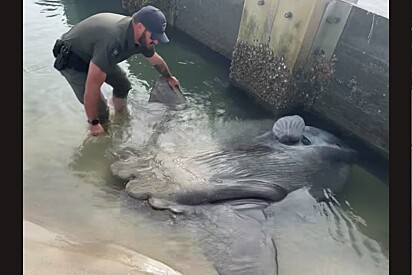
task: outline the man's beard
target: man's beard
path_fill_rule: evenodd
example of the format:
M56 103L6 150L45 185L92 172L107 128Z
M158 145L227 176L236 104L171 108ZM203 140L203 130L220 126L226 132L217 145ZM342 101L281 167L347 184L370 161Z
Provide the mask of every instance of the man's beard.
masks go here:
M144 47L148 49L152 48L151 47L151 45L147 43L146 35L147 31L146 29L142 34L140 38L139 39L139 44Z

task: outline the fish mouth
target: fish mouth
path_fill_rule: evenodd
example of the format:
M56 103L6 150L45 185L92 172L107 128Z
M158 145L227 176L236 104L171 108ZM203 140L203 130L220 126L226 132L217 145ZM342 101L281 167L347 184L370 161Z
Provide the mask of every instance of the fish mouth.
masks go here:
M192 205L209 204L216 204L229 203L238 204L243 201L248 202L256 201L261 201L262 204L276 202L283 200L287 195L288 193L286 189L276 184L258 181L256 180L249 180L247 181L237 181L226 184L220 184L214 185L212 189L208 190L194 190L185 194L178 195L176 198L176 202L180 204Z

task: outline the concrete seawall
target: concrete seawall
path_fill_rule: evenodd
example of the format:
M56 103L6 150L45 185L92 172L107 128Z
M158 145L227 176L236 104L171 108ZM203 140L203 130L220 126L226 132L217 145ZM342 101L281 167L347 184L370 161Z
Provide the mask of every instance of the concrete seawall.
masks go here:
M151 0L123 0L123 4L131 14L132 11L138 10L141 6L150 4L155 6L162 10L166 15L169 24L184 32L196 40L229 59L231 59L233 50L236 43L243 8L244 0Z
M304 2L304 8L300 1L274 0L259 1L249 0L123 0L123 4L131 10L136 10L143 5L151 4L157 6L165 12L170 24L222 55L231 60L231 84L240 88L261 102L263 106L278 116L301 110L307 111L321 118L340 129L342 133L359 139L386 159L389 155L389 19L344 2L335 0L312 0Z
M337 58L333 80L329 89L316 101L311 110L321 116L326 117L342 128L350 132L375 148L388 158L389 154L389 20L356 7L352 9L345 27L335 49L334 53Z
M183 31L202 43L229 59L231 59L235 44L237 39L239 27L243 6L243 0L179 0L178 2L175 23L175 27Z

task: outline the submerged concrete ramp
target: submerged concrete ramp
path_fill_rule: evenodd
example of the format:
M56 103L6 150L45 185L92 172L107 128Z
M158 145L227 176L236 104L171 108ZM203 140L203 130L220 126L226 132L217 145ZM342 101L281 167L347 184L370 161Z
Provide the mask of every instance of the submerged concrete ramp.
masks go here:
M85 243L77 241L62 235L58 234L38 225L28 221L23 221L23 274L30 274L52 275L57 274L66 275L73 274L96 274L100 275L125 274L179 275L182 274L165 264L152 258L122 246L108 243L101 244ZM213 270L212 273L207 272L203 273L196 272L197 274L213 274Z

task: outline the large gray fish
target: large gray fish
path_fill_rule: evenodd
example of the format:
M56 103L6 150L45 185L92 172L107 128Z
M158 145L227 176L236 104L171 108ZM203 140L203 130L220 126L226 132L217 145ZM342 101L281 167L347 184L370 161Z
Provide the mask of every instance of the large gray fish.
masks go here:
M112 174L127 181L126 190L131 196L140 200L147 200L154 209L165 209L182 214L179 220L183 225L193 228L207 257L212 261L219 274L277 274L278 267L276 246L272 238L264 229L266 218L264 210L270 204L281 200L289 193L299 188L308 187L315 197L321 198L325 188L338 192L348 178L350 165L356 157L356 152L347 147L341 140L329 133L317 128L306 126L300 116L290 116L276 120L272 130L256 138L250 143L205 152L187 157L167 155L146 146L142 155L131 162L130 158L120 159L111 165ZM170 93L165 97L151 97L153 101L174 106L178 101L164 80L158 80L151 93ZM158 141L161 131L154 134L151 145Z
M180 86L176 86L173 90L170 86L166 78L162 76L155 83L151 91L149 99L149 102L157 102L165 104L171 106L175 106L182 103L186 102L186 99L180 90Z
M191 158L181 159L178 164L172 159L162 160L161 164L155 163L151 166L152 174L167 174L168 181L158 179L154 179L155 183L140 177L136 166L130 166L130 161L124 162L120 160L112 165L112 173L125 180L130 180L126 187L127 192L134 197L143 200L153 198L162 199L184 205L196 205L240 199L261 199L265 201L275 202L281 200L289 193L299 188L308 187L313 195L320 199L325 189L337 192L342 188L349 175L350 164L356 159L356 152L346 146L344 142L335 136L323 130L313 127L305 126L302 118L298 116L290 116L279 119L274 125L273 130L257 137L253 143L215 151L208 151Z

